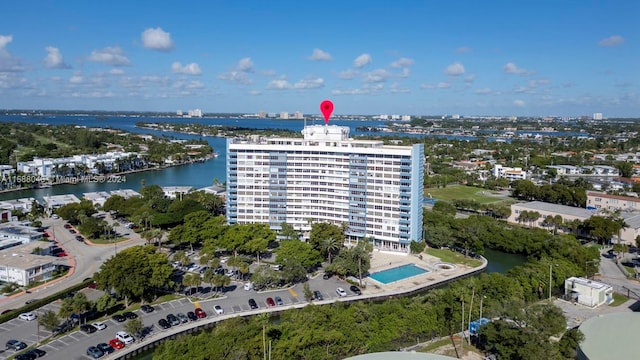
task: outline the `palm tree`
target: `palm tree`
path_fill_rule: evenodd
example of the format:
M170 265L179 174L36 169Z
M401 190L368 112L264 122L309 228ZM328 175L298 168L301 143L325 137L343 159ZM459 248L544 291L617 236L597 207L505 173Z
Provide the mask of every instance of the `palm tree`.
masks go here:
M341 245L339 241L332 237L325 239L322 244L323 248L323 251L327 253L329 265L332 261L332 255L336 252L341 248Z

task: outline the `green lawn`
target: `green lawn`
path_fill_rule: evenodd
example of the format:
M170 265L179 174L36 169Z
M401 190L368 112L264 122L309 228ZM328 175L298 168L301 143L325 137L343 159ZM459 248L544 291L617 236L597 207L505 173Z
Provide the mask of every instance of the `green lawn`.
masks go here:
M464 255L454 251L446 249L427 248L425 251L428 254L439 258L441 261L454 264L461 264L466 265L472 267L476 267L482 264L481 260L463 256Z
M467 200L471 199L483 204L505 201L505 199L494 192L482 188L462 185L453 185L443 188L427 188L423 191L426 198L431 197L441 201L462 200Z
M629 298L623 295L615 293L613 293L613 297L614 301L608 306L618 306L624 304Z

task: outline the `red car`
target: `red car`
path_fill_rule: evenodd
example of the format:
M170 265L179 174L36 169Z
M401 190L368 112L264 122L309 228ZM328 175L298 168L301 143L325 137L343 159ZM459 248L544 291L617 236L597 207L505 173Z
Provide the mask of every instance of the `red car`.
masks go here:
M114 338L109 341L109 345L115 349L121 349L124 347L124 343L119 340Z
M200 308L196 308L194 311L197 317L200 318L205 318L207 316L205 311Z
M56 253L56 257L64 257L68 255L64 252L58 252L60 253Z
M270 307L274 307L276 305L274 299L270 297L269 296L266 300L266 304Z

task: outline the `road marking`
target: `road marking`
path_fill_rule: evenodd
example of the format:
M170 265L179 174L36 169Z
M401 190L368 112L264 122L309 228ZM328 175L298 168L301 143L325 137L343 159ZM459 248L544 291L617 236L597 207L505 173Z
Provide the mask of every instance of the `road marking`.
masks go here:
M293 297L297 297L297 293L292 289L294 288L289 288L288 290Z
M197 308L201 308L201 307L198 301L196 301L195 303L194 301L194 306Z

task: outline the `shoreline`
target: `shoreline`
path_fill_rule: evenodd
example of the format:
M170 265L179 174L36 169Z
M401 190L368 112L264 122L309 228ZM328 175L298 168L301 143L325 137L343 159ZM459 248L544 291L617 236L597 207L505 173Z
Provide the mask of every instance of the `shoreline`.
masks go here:
M202 158L198 158L198 159L177 164L157 166L140 169L129 170L121 172L98 175L94 174L90 174L78 177L65 177L67 181L47 182L38 183L38 186L25 187L6 189L0 190L0 194L9 194L14 192L35 190L39 189L43 189L60 185L76 185L89 182L107 182L118 183L121 177L130 174L153 171L161 171L169 168L193 164L196 163L208 161L216 157L212 154ZM108 179L113 179L113 181L108 181Z

